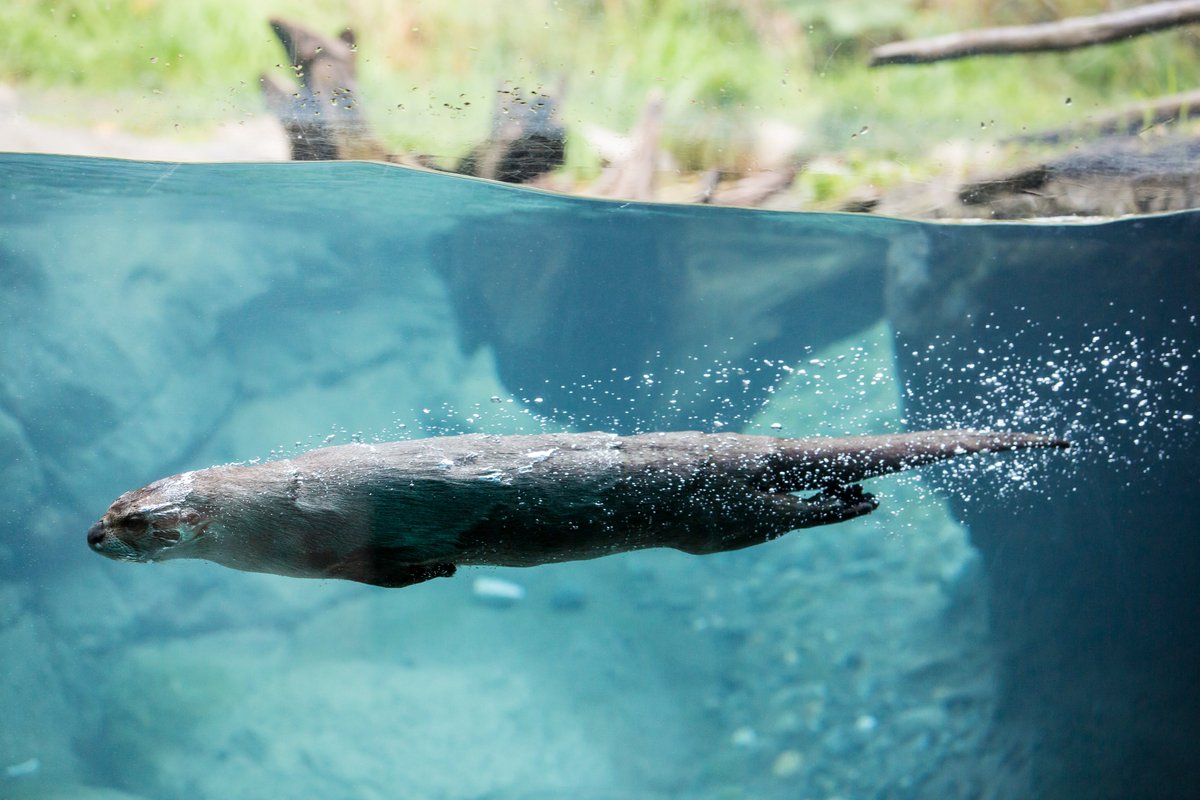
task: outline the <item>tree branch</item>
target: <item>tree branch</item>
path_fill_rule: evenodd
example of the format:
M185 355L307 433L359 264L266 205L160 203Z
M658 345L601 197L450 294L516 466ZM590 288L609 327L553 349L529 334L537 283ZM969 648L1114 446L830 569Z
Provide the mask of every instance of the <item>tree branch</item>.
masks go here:
M896 42L881 46L872 50L870 63L872 67L894 64L928 63L979 55L1066 50L1109 42L1200 21L1200 0L1170 0L1110 13L1084 17L1073 17L1047 23L976 30L925 39Z

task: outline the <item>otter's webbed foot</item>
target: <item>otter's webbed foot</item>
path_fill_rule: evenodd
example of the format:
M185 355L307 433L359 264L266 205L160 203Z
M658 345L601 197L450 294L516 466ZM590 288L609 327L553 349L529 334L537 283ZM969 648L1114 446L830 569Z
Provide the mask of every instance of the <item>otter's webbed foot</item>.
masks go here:
M442 564L415 565L398 560L395 549L383 547L366 547L354 552L349 558L326 569L326 577L354 581L386 588L401 588L441 577L452 577L456 571L456 565L447 563Z
M878 502L872 494L865 492L860 484L844 485L832 483L819 493L807 498L792 497L797 518L796 527L811 527L845 521L870 513L878 507Z
M805 498L788 493L756 492L757 502L744 510L753 520L748 519L739 524L729 524L717 541L707 539L672 544L678 549L695 554L704 554L742 549L778 538L792 530L842 522L870 513L879 503L859 485L831 485L818 494Z

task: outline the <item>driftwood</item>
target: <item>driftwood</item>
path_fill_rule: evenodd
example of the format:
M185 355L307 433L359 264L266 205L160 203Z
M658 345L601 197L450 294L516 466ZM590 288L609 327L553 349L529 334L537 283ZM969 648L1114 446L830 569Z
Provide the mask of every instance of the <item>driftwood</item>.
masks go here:
M535 92L526 94L514 87L500 87L489 138L469 152L458 164L456 171L461 174L513 183L528 183L558 168L564 163L566 135L557 115L557 108L562 86L553 95Z
M601 433L506 436L465 435L371 445L349 445L318 449L290 459L249 466L221 466L170 477L121 496L88 532L87 543L100 554L129 562L201 557L237 569L302 577L339 578L394 588L453 574L458 565L526 566L596 557L649 547L669 547L695 554L723 552L766 542L794 529L840 522L872 512L879 504L857 484L865 479L970 454L1038 447L1067 447L1063 440L1030 434L944 430L894 435L792 440L739 434L657 433L625 437ZM804 499L790 492L818 492Z
M260 84L266 104L286 130L293 160L329 160L352 159L388 161L430 169L441 169L431 157L418 155L399 156L387 153L358 105L355 35L349 28L337 37L327 37L292 21L275 18L270 23L300 81L299 87L271 74L260 75ZM461 174L512 183L532 183L562 166L565 160L566 132L557 112L563 89L561 82L553 93L529 92L501 84L488 138L470 150L451 171ZM659 146L663 128L664 96L660 89L650 92L640 119L631 136L629 150L611 164L586 193L593 196L637 200L654 200L657 194L656 179L665 159ZM786 164L723 186L712 185L695 201L722 205L755 206L790 186L799 168Z
M264 74L259 79L266 105L280 121L288 135L292 160L329 160L352 159L390 161L437 170L431 157L418 155L400 156L389 154L374 133L359 106L357 86L357 55L354 32L348 28L337 37L327 37L294 22L277 18L269 21L300 81L299 88L276 76ZM562 165L565 152L565 132L557 119L555 98L543 94L524 95L506 88L496 110L491 136L460 162L457 172L514 183L525 183Z
M664 119L665 95L661 89L653 89L648 94L639 119L628 137L611 137L629 143L621 154L610 156L610 163L586 193L592 196L639 201L659 199L657 176L669 160L661 148ZM801 168L793 159L774 168L761 170L721 184L725 174L719 169L708 170L701 177L700 185L693 195L682 199L695 203L747 207L759 206L792 185Z
M276 18L269 23L282 44L301 83L299 89L274 76L263 74L259 79L267 107L279 118L287 133L293 160L323 160L346 159L387 160L387 154L382 144L375 138L358 106L354 33L348 28L337 38L324 36L293 22Z
M789 189L795 181L800 169L798 164L792 163L779 168L759 171L737 179L726 185L720 184L721 172L713 169L706 174L699 195L693 200L698 203L725 206L748 207L759 207L771 198Z
M976 30L918 40L895 42L871 50L870 66L927 63L980 55L1067 50L1114 41L1200 21L1200 0L1171 0L1093 16L1065 18L1056 22Z
M656 175L660 158L660 141L663 127L665 96L661 89L654 89L649 92L640 117L630 137L632 145L626 157L611 164L591 186L590 195L639 201L655 199Z

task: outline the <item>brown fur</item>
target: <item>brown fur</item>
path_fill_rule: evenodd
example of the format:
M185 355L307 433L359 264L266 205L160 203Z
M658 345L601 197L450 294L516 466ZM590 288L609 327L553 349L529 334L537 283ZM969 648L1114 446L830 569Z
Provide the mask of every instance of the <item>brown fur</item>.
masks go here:
M839 522L869 513L878 504L856 484L864 479L970 453L1037 447L1066 447L1065 441L1037 435L938 431L873 437L790 439L733 434L661 433L624 437L599 433L516 436L469 435L380 444L356 444L314 450L291 459L250 466L221 466L166 478L120 497L87 533L91 548L114 559L141 561L202 557L236 569L305 577L341 578L384 586L402 586L449 574L460 564L523 566L588 558L648 547L671 547L697 555L732 550L771 540L793 529ZM789 493L817 491L806 499Z

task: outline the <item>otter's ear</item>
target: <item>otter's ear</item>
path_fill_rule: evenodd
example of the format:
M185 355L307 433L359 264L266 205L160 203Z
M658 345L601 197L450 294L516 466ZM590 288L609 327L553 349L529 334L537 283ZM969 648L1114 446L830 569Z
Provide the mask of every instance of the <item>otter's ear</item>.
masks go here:
M355 551L344 560L327 568L324 573L327 577L354 581L386 588L401 588L436 578L453 576L457 570L455 564L416 565L400 561L398 557L403 548L365 547Z

